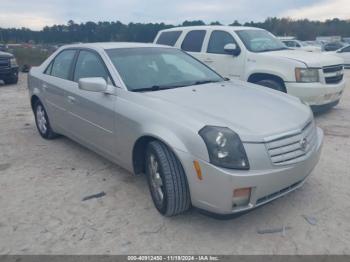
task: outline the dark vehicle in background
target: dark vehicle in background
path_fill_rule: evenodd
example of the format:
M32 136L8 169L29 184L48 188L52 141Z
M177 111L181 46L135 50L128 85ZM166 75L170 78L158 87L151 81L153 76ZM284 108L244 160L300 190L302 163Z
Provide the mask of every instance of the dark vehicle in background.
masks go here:
M325 52L326 51L335 51L339 49L344 47L346 45L340 42L332 42L330 43L325 44L323 48Z
M3 44L0 44L0 51L1 51L5 52L7 48L7 46Z
M18 74L19 68L17 62L15 58L12 54L0 51L0 80L3 80L5 84L16 84L18 81Z

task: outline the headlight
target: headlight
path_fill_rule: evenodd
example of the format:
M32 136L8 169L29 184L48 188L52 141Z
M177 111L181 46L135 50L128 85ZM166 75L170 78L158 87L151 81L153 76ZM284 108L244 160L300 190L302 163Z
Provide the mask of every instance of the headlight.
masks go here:
M227 168L232 169L241 169L245 170L249 169L249 163L246 154L245 150L239 136L233 131L228 128L224 127L206 126L200 130L199 134L203 139L207 147L208 152L211 163L219 167Z
M296 68L295 71L296 82L302 82L306 83L313 82L319 82L319 70L316 68Z
M15 58L11 58L10 61L10 66L13 67L17 67L18 66L17 62Z

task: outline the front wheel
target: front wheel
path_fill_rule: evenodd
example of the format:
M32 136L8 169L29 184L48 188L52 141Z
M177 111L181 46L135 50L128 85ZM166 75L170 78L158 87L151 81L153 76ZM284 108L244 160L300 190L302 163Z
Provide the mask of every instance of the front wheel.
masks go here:
M36 125L39 132L42 137L46 139L52 139L58 136L52 129L48 118L47 113L44 107L40 101L37 101L34 106L34 112Z
M257 82L256 83L256 84L264 86L275 90L278 91L286 93L286 90L283 84L279 82L274 80L267 79L265 80L261 80Z
M175 216L188 210L191 206L190 195L186 175L181 164L172 151L170 151L168 147L159 141L153 141L148 144L146 156L146 173L151 195L155 206L160 213L165 216Z

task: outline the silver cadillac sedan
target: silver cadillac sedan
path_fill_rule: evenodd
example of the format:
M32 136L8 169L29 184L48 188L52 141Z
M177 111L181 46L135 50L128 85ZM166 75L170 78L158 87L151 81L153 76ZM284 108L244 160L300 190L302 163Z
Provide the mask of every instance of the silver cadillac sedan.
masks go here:
M202 63L180 50L160 45L128 43L95 43L64 46L51 55L41 66L32 69L28 78L31 105L33 110L38 131L44 139L53 139L60 134L72 139L136 174L146 174L154 206L162 215L173 216L184 212L192 206L217 214L234 214L252 209L289 193L302 185L319 160L324 133L315 126L311 110L297 98L263 87L238 81L225 79Z

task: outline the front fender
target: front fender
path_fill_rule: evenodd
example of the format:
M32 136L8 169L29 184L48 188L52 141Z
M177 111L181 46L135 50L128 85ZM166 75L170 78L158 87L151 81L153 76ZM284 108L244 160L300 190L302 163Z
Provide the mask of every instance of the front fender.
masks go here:
M193 133L191 130L187 130L180 127L176 127L170 128L165 125L149 125L142 128L142 136L146 136L153 137L158 140L161 141L174 151L179 151L187 153L192 155L200 159L207 161L209 160L209 158L205 144L201 137L197 133Z
M250 76L257 73L262 74L268 74L276 76L280 78L285 82L295 81L295 67L304 66L304 64L298 61L290 59L271 56L266 54L261 54L257 55L252 55L248 58L247 67L245 78L246 82Z

